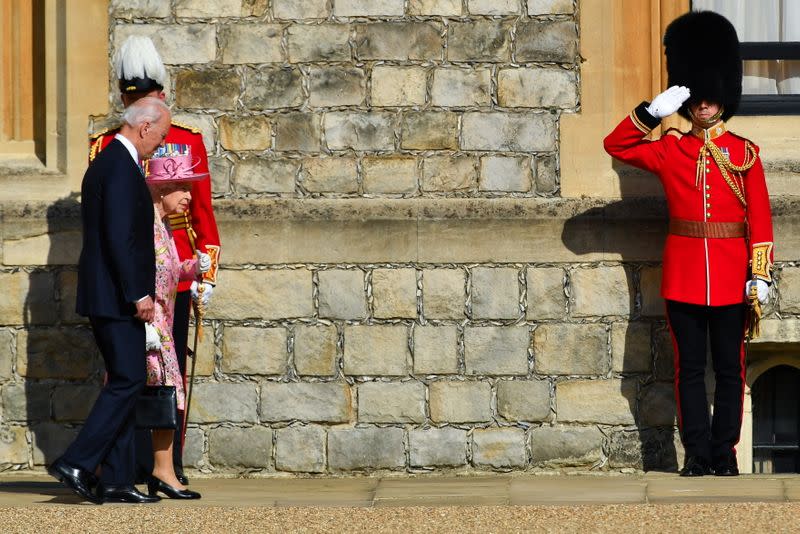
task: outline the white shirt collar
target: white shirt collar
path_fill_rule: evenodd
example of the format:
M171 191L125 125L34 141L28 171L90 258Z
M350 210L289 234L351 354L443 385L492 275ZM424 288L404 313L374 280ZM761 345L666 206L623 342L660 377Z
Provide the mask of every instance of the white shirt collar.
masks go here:
M136 165L139 167L140 163L138 156L138 152L134 145L124 136L120 133L115 134L115 139L118 139L125 147L127 149Z

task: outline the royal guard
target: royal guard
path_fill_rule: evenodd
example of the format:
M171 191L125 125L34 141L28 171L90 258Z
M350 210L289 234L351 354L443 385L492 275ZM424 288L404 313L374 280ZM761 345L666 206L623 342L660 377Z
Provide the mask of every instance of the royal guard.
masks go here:
M749 317L748 296L766 304L772 279L773 237L769 198L758 147L751 141L728 131L725 122L736 113L742 90L742 64L736 31L728 20L712 11L686 13L669 24L664 37L669 88L649 102L643 102L605 138L605 151L621 161L656 174L663 185L668 207L669 228L664 249L661 293L666 301L666 311L675 353L675 385L680 431L687 458L681 476L738 475L735 446L740 438L744 388L744 340ZM656 141L645 139L662 119L677 112L693 124L688 133L670 129ZM707 338L710 344L716 383L712 419L709 415L705 384Z
M220 241L211 201L211 182L208 176L201 180L193 182L190 207L185 213L169 217L169 221L180 260L192 258L196 250L208 254L212 262L210 270L204 274L201 281L180 281L176 298L173 334L181 372L186 376L187 342L191 300L199 298L203 305L207 305L215 287L220 256ZM150 38L131 35L121 46L114 59L114 65L119 84L122 102L125 107L145 96L152 96L165 100L164 86L167 72ZM209 175L207 154L200 130L173 121L163 145L153 157L172 152L184 153L186 146L198 163L193 172ZM90 139L89 161L92 161L113 139L119 128L96 132ZM181 425L184 430L175 432L174 455L175 471L181 483L187 484L188 480L183 472L182 451L185 435L185 425Z

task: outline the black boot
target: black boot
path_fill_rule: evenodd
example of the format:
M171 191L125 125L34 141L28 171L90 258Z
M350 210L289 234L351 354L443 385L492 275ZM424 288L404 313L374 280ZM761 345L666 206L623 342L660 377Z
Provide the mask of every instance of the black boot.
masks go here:
M684 468L680 472L680 476L687 477L697 477L711 474L708 460L698 456L689 456L686 460Z

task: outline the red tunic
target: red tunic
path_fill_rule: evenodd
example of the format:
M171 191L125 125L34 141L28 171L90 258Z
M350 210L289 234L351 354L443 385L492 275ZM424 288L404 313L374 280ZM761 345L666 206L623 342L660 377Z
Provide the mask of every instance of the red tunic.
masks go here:
M605 149L612 156L626 163L658 175L664 189L670 218L708 222L749 222L750 247L745 238L699 238L668 234L664 248L661 295L666 299L699 305L718 306L740 303L745 301L744 286L750 275L749 267L752 251L760 258L766 256L771 267L773 235L769 199L760 157L750 169L738 175L730 173L734 180L743 185L746 209L737 197L710 155L705 159L706 173L698 172L698 159L704 140L692 133L682 134L672 131L655 141L643 139L660 121L644 111L644 103L620 123L604 142ZM747 140L731 133L721 123L708 130L713 142L737 165L743 165ZM762 277L770 283L769 268Z
M189 210L186 214L196 237L190 236L188 224L176 224L176 218L170 217L176 247L181 261L193 258L192 237L197 250L210 254L212 261L212 267L203 277L204 281L215 285L220 253L220 241L217 226L212 207L210 176L193 183L191 200ZM191 146L192 159L199 158L199 163L194 171L198 173L208 173L208 159L201 133L194 128L173 122L164 143L185 144ZM90 140L89 162L93 160L97 153L108 145L120 128L116 128L93 135ZM177 291L187 291L190 287L191 281L181 281Z

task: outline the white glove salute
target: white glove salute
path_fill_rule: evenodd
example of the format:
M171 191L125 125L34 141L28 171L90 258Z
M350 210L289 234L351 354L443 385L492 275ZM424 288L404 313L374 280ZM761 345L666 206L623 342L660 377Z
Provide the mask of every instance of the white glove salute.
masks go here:
M652 116L660 119L671 115L680 109L681 105L691 96L688 88L681 86L673 86L655 97L646 109Z
M160 335L157 330L152 324L144 322L146 337L146 350L160 350L162 347L161 342Z
M201 282L193 281L190 288L192 299L198 302L198 298L201 298L200 302L201 302L203 306L207 306L213 292L214 286L206 282ZM202 296L198 289L201 285L203 287Z
M197 251L197 260L196 267L198 275L205 273L209 271L211 267L211 257L207 254Z
M769 299L769 288L768 284L764 281L760 279L756 279L747 281L745 287L745 296L749 297L752 288L754 284L756 287L758 299L762 305L767 303Z

